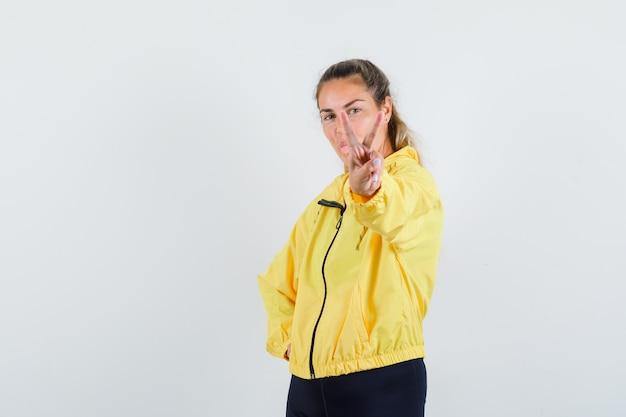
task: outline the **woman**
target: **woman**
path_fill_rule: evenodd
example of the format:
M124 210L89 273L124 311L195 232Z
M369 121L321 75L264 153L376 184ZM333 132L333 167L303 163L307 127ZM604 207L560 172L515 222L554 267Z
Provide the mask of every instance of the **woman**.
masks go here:
M271 263L265 274L259 275L259 285L268 317L267 349L270 354L288 360L292 376L287 403L287 417L312 417L423 416L426 393L422 323L432 294L441 239L443 209L437 188L430 174L421 166L407 126L400 118L390 95L388 78L374 64L365 60L347 60L327 68L318 83L316 97L324 133L346 170L312 201L297 221L288 241Z

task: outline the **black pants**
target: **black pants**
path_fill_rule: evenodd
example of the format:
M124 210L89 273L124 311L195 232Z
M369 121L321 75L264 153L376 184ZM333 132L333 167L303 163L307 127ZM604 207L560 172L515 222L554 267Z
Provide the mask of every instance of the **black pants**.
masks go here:
M425 365L422 359L412 360L381 368L334 377L307 380L292 376L287 403L287 417L423 417L427 386Z

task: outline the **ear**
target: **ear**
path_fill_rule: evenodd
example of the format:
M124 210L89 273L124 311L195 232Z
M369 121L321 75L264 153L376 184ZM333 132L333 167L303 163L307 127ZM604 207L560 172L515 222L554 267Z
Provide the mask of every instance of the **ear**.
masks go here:
M390 121L392 113L393 103L392 99L390 96L386 96L381 106L381 109L384 113L384 119L387 123Z

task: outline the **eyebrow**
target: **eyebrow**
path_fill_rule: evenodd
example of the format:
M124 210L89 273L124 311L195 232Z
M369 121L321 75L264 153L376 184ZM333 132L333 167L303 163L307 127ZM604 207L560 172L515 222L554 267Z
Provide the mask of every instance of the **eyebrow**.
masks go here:
M361 101L366 101L362 99L355 99L345 104L343 107L345 109L349 107L355 103ZM334 110L330 109L320 109L320 113L325 112L331 112Z

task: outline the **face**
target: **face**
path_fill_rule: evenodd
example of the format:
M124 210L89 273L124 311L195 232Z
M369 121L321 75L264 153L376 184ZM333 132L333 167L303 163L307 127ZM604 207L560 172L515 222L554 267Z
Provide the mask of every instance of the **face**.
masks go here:
M392 104L391 98L387 97L380 107L376 104L359 75L349 78L335 79L324 83L319 91L318 104L323 130L332 147L346 166L349 152L348 139L339 119L339 111L345 111L358 141L362 142L366 135L371 131L378 113L383 110L384 114L383 121L372 144L372 148L378 151L385 157L392 153L392 148L388 135L387 124L391 116Z

